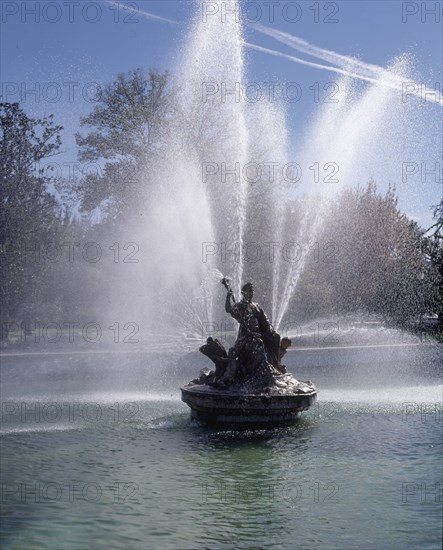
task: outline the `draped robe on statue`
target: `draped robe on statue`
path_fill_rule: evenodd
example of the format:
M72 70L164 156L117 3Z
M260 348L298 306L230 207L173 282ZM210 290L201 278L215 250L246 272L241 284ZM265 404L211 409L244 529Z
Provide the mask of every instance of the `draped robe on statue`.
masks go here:
M226 375L233 378L238 368L243 376L247 376L257 369L267 366L272 370L272 366L279 364L280 336L273 328L268 318L260 305L244 298L240 302L232 303L232 295L227 294L225 309L239 324L238 336L234 346L229 351L230 362Z

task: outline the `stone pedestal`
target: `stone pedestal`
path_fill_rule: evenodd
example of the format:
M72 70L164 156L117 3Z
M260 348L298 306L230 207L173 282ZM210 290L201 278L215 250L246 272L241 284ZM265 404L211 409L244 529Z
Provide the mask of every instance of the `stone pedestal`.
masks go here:
M218 389L202 384L190 383L181 388L182 399L191 409L191 417L202 423L215 426L231 426L236 428L271 427L286 425L293 423L302 411L306 410L314 404L317 396L317 390L311 382L298 382L290 373L279 376L275 376L273 384L261 389L260 391L248 392L244 385L232 386L227 389Z

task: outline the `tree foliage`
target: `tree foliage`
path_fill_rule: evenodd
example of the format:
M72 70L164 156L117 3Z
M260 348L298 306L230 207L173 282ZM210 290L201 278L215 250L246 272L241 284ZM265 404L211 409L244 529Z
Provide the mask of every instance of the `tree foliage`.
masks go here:
M168 128L171 107L167 73L158 73L150 71L147 79L139 68L126 74L120 73L115 80L104 88L95 107L91 113L81 119L81 126L90 130L86 135L76 134L80 161L97 161L102 167L101 173L86 176L79 186L78 190L83 209L89 211L100 207L113 218L125 213L140 201L144 185L149 177L149 171L163 147Z
M26 309L28 303L34 299L38 293L37 282L41 275L41 266L38 255L39 248L44 242L53 241L60 227L60 210L55 198L48 190L48 178L44 176L43 171L36 168L41 160L56 154L61 144L60 132L62 127L55 124L52 115L39 119L29 118L17 103L0 103L0 201L1 205L0 226L2 261L0 288L3 313L3 320L7 320L21 310Z
M434 219L435 221L426 232L427 233L431 232L427 239L428 251L430 260L437 274L435 285L438 290L438 297L436 307L435 309L439 316L439 326L441 331L443 332L443 198L439 204L434 207Z
M319 239L321 254L310 262L303 276L294 305L295 310L301 309L304 315L326 313L366 312L379 314L398 323L404 323L418 318L424 314L435 310L438 300L436 289L437 274L434 266L430 264L423 230L398 209L398 200L394 189L390 188L385 194L378 193L375 183L371 181L365 188L347 188L334 200L330 202ZM314 307L317 311L309 312L309 307Z

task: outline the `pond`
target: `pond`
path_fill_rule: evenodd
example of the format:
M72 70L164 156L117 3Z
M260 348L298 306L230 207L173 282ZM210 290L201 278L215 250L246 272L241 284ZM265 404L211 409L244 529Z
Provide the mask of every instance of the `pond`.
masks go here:
M298 379L315 381L319 389L318 403L290 428L243 432L214 430L191 423L188 407L180 401L179 386L199 371L202 360L192 354L186 358L151 356L142 353L105 355L11 356L2 358L2 549L99 549L262 549L436 549L441 547L442 388L441 383L442 345L415 346L318 350L288 353L286 364Z

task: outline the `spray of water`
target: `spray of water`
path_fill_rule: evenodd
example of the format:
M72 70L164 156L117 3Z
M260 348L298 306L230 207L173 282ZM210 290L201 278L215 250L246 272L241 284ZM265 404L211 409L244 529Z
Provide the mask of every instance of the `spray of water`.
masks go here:
M266 286L262 294L273 294L269 299L273 322L278 329L283 324L304 268L308 251L314 244L323 225L326 203L320 198L334 195L344 186L360 184L364 186L371 177L385 183L398 180L400 163L428 147L434 136L426 141L420 118L422 107L412 102L402 103L397 84L411 75L411 60L406 56L395 59L386 69L366 64L314 46L296 38L264 28L258 29L301 51L333 63L341 70L340 79L336 81L333 102L316 105L316 112L303 135L295 129L291 139L288 134L284 107L277 102L264 99L250 104L236 93L248 84L242 23L234 17L212 17L202 22L197 4L195 20L185 41L174 72L175 102L175 117L168 131L165 157L155 168L156 182L151 191L150 208L143 231L148 243L153 266L145 276L155 282L156 294L149 303L153 318L166 320L160 331L178 334L182 337L204 333L204 324L215 320L213 307L215 296L218 304L222 290L219 281L221 273L231 276L233 289L237 294L246 279ZM265 166L272 164L280 167L294 161L301 165L305 175L296 188L287 187L280 169L272 177L251 179L244 168L250 164ZM263 248L266 243L278 243L279 247L290 241L298 242L302 252L294 262L284 260L280 254L252 259L244 252L252 242ZM298 235L287 234L288 205L294 198L310 195L304 212L299 213ZM309 168L316 165L323 173L313 182ZM212 243L213 254L203 256L202 251L206 243ZM263 270L271 274L266 283L262 280Z

